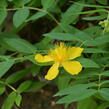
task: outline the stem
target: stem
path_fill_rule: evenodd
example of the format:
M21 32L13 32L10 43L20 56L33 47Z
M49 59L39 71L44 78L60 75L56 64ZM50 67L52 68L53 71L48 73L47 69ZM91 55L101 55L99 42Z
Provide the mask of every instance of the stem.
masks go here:
M101 78L102 74L101 73L97 76L99 76L98 81L98 92L100 89L102 84L99 82L101 82ZM107 65L106 65L100 70L103 71L106 67Z
M101 86L100 81L101 83L101 76L103 75L99 74L98 77L99 75L98 84L98 92L100 90Z
M6 85L7 86L14 91L17 92L17 91L14 87L9 84L2 81L0 81L0 83Z
M53 15L46 10L38 8L34 7L24 6L21 8L0 8L0 10L11 11L13 11L18 10L23 8L27 8L31 10L37 10L35 11L45 12L46 11L47 13L57 24L58 25L66 32L68 32L58 21ZM103 12L107 12L109 11L102 9L97 10L87 11L83 12L75 13L72 15L82 14L86 14L90 13L101 12L102 11Z
M80 45L81 48L88 40L84 40L86 41L83 41Z
M9 88L16 92L18 91L14 88L14 87L9 84L6 84Z

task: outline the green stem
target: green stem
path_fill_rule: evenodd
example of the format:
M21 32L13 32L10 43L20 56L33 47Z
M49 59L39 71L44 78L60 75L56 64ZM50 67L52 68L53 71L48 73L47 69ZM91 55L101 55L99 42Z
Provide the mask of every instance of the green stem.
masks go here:
M101 74L97 75L99 76L98 83L98 92L100 90L101 86L100 81L101 83Z
M14 91L17 92L17 91L14 87L9 84L2 81L0 81L0 83L6 85L7 86Z
M47 13L57 24L58 25L66 32L68 32L58 21L53 15L46 10L38 8L34 7L31 7L25 6L21 8L0 8L0 10L13 11L18 10L23 8L27 8L31 10L37 10L35 11L45 12L46 11ZM107 10L103 9L99 9L97 10L87 11L83 12L75 13L72 15L82 14L86 14L98 12L109 12ZM24 26L25 26L25 25L24 24Z

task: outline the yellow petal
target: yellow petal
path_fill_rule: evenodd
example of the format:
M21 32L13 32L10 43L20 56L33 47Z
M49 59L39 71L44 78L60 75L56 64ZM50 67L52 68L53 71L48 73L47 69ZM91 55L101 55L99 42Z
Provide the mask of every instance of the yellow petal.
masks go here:
M78 57L82 55L81 54L83 50L83 48L77 47L69 47L68 49L69 59L73 59Z
M51 57L47 55L45 56L40 55L42 54L36 54L35 56L35 60L38 62L43 62L41 63L53 61Z
M79 73L82 69L82 68L81 64L77 61L66 61L68 62L63 62L62 65L67 72L73 75L75 75Z
M56 78L56 76L57 76L59 72L58 67L59 67L59 63L56 63L52 65L52 66L48 71L46 77L45 75L45 79L50 80L54 80L52 79Z

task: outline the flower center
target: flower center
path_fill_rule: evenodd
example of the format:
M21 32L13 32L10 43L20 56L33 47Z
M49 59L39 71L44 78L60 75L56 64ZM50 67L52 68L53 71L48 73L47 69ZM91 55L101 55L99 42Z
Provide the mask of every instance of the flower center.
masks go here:
M49 53L47 54L56 62L60 62L58 63L63 64L61 63L68 60L68 56L67 47L66 47L62 44L58 46L57 45L55 49L51 49Z

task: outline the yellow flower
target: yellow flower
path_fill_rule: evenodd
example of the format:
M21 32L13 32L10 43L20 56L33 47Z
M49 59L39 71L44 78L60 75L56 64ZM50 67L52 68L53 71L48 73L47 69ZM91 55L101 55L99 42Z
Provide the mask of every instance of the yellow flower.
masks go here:
M77 61L71 61L71 60L80 56L81 56L81 54L83 50L83 48L77 47L69 47L65 46L65 44L64 43L60 43L58 46L57 44L55 48L50 50L47 55L44 56L40 54L36 54L35 56L35 60L38 62L43 63L53 61L54 63L48 71L46 77L45 75L45 79L50 80L55 79L59 72L58 68L60 67L63 67L67 72L73 75L78 74L82 69L82 65Z

